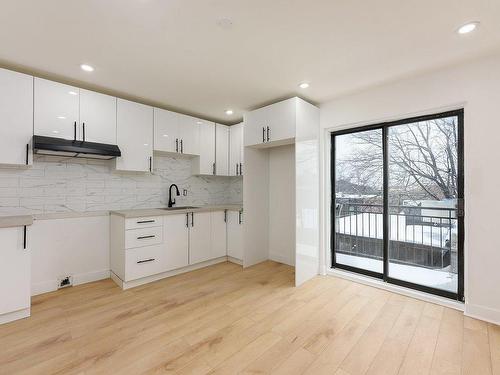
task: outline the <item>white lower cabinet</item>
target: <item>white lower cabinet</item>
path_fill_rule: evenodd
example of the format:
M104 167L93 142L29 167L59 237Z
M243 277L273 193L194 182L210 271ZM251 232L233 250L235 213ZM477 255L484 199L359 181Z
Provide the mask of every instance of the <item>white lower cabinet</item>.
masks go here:
M211 214L211 242L210 240L211 248L211 258L215 258L222 257L227 255L227 243L226 239L227 235L227 211L212 211Z
M211 212L191 212L189 215L189 264L196 264L211 259Z
M187 218L187 214L180 214L178 215L169 215L164 217L164 246L167 270L172 270L184 267L189 264L188 253L189 240L188 235Z
M243 260L243 232L242 228L243 224L242 211L227 211L227 255L238 260Z
M27 244L25 234L25 227L14 227L10 228L0 228L0 324L23 316L19 316L11 319L6 314L17 313L30 308L31 296L31 256Z

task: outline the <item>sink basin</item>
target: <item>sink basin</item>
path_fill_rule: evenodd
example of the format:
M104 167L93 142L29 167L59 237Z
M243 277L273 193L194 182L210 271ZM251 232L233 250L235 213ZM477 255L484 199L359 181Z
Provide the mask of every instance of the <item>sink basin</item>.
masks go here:
M160 208L158 209L167 210L178 210L195 209L200 207L190 206L175 206L173 207L166 207Z

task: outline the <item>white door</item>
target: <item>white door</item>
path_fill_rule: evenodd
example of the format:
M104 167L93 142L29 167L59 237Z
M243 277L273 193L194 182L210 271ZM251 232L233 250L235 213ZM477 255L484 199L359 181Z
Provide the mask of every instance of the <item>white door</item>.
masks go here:
M266 142L280 141L295 138L296 118L297 98L292 98L272 105L268 107L269 109L266 115ZM268 132L267 126L269 126L269 130Z
M157 108L154 108L154 150L165 152L179 152L179 140L180 142L179 126L181 115L177 113Z
M28 249L24 249L24 227L15 227L13 228L4 228L0 229L0 315L28 308L30 307L31 283L30 253ZM28 233L30 228L27 228Z
M121 99L117 99L117 144L121 151L122 156L116 159L115 170L130 171L138 171L143 172L150 171L152 167L153 141L153 108L145 105Z
M231 257L239 260L243 260L243 247L242 214L238 211L227 211L227 255Z
M216 158L215 162L216 164L216 175L221 176L229 176L229 127L221 124L216 124L216 140L215 144L216 150Z
M200 155L200 134L199 130L200 126L205 125L205 121L189 116L181 115L180 126L179 125L180 137L181 141L180 148L181 153L191 155Z
M267 120L268 107L264 107L247 113L244 117L244 145L249 146L260 145L266 143L267 137L266 139L267 131L266 129L269 124Z
M190 227L189 232L189 264L194 264L209 260L211 257L211 248L210 244L211 240L211 217L210 212L201 212L197 213L189 213L189 223Z
M78 140L80 136L79 115L79 89L75 87L35 77L34 80L34 134L44 136L60 138L71 140L75 139L75 133Z
M33 135L33 77L23 74L3 69L0 69L0 163L14 165L32 165L32 159L30 143Z
M212 259L225 256L227 255L226 232L226 216L227 212L223 211L215 211L211 213L211 257Z
M197 174L208 175L215 175L215 123L207 123L199 126L200 141L201 139L200 146L199 169Z
M88 90L80 89L80 120L81 132L80 139L85 141L108 144L116 144L116 104L117 98Z
M231 126L229 129L230 131L230 142L229 147L230 151L229 166L229 176L236 176L241 175L241 170L242 159L241 161L243 143L242 142L243 138L242 133L243 132L242 123Z
M187 214L181 214L177 215L168 215L164 217L164 244L166 255L165 257L166 261L166 270L171 270L187 266L189 262L188 255L188 245L189 231L187 225Z

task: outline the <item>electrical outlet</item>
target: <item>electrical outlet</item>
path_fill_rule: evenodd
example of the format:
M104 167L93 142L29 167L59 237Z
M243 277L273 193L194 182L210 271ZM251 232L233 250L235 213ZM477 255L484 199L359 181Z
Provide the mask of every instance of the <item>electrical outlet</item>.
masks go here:
M58 279L58 289L69 287L73 286L73 281L72 276L66 276L64 277L60 277L62 278Z
M188 193L187 189L183 189L183 196L187 196L188 194Z

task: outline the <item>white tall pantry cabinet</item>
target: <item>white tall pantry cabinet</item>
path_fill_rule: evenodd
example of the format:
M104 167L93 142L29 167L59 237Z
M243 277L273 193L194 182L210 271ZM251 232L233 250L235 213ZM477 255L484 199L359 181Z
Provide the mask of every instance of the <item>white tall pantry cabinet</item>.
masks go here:
M33 77L23 74L3 69L0 69L0 164L13 165L32 165L31 139L33 134Z
M121 99L117 99L117 143L121 149L122 156L115 159L115 169L118 170L143 172L152 171L153 143L153 108L145 105Z

